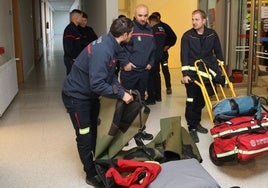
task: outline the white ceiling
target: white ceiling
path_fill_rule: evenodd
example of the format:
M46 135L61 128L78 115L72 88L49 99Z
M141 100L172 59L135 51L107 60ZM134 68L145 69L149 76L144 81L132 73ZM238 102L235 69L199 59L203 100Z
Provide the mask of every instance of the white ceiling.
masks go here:
M47 0L51 5L54 9L56 11L69 11L75 0Z

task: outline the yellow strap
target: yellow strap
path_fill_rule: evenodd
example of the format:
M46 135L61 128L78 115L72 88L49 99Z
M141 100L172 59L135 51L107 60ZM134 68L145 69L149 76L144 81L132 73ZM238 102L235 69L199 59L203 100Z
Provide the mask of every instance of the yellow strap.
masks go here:
M79 134L82 135L88 134L90 132L90 128L89 127L85 127L87 128L79 129Z

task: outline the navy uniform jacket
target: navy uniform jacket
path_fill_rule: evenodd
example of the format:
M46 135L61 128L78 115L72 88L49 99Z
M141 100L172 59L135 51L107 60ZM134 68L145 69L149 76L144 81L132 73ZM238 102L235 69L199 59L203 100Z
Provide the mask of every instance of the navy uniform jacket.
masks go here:
M122 48L117 42L112 34L108 33L107 35L102 36L87 46L81 53L77 58L73 65L70 73L65 80L63 86L63 91L66 95L83 100L86 100L96 98L100 96L104 96L112 98L123 98L124 93L124 89L120 86L117 78L115 74L115 69L116 61L117 54Z
M196 31L196 30L192 28L184 33L181 40L181 56L182 70L183 76L196 76L196 71L194 67L194 62L201 59L211 68L215 71L217 72L219 70L218 66L217 59L222 60L223 60L223 57L219 38L217 34L214 30L213 30L206 27L205 28L203 35L199 35Z
M155 56L155 62L159 63L160 62L161 62L163 55L164 52L163 49L166 43L166 41L167 35L163 26L162 23L159 23L153 26L153 28L155 41L156 45Z
M177 37L175 33L169 25L161 21L160 22L162 25L167 35L167 37L165 45L170 46L170 47L175 45L176 41L177 41Z
M66 27L64 31L63 38L63 39L64 57L67 58L72 59L76 59L76 58L82 50L83 49L81 45L80 37L80 33L77 26L72 22L70 22Z
M87 26L85 27L78 26L80 34L81 34L81 42L82 48L84 48L90 43L98 38L95 32L92 27Z
M122 64L124 67L127 63L132 62L136 67L133 71L137 70L140 71L145 70L146 67L149 63L152 67L153 66L155 59L155 47L156 49L154 38L153 31L150 25L149 24L143 25L139 24L138 22L134 20L133 22L134 26L132 37L129 43L125 45L124 44L125 51L125 55L123 60L119 61L123 63Z
M160 22L162 25L164 29L167 36L166 39L165 46L169 46L170 47L174 46L177 40L177 37L175 33L172 29L167 23L160 21ZM169 56L168 51L165 51L163 55L163 61L167 60Z

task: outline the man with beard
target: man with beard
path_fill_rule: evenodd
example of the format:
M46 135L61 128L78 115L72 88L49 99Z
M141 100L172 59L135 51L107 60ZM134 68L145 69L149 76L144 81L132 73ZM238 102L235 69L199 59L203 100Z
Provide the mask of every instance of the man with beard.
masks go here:
M151 27L147 22L149 15L149 11L147 5L138 5L136 8L133 22L134 28L133 34L130 42L126 45L124 47L125 50L123 55L123 59L121 59L120 64L122 68L120 76L121 76L121 85L127 89L138 90L140 94L143 101L145 101L145 93L147 86L149 75L150 70L154 64L155 58L155 44L153 31ZM143 130L143 139L149 140L153 139L153 135L147 133Z
M182 67L183 81L185 84L187 96L186 105L185 116L188 126L189 132L195 142L199 142L197 132L205 134L209 131L200 124L202 111L205 105L205 103L200 87L193 82L192 79L198 79L194 63L197 60L201 60L211 67L216 68L213 70L220 70L218 64L217 59L223 61L223 57L219 38L217 34L214 30L210 29L205 26L206 20L206 13L202 10L199 9L192 12L192 22L193 28L185 32L181 40L181 59ZM214 73L217 77L221 78L221 72L219 71Z

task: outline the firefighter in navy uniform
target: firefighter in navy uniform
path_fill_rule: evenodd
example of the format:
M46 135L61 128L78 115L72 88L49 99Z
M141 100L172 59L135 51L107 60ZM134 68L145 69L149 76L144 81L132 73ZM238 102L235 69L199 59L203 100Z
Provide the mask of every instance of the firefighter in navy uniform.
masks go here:
M64 63L66 67L66 73L67 75L70 73L73 63L79 54L83 49L80 38L81 36L79 31L78 26L81 22L82 18L82 11L78 10L79 9L74 9L70 14L70 22L66 27L63 34L63 39L64 59Z
M97 175L93 161L96 144L97 130L97 123L100 107L99 96L104 96L112 98L117 98L121 99L128 104L133 101L133 97L124 90L119 83L115 73L115 68L117 59L117 55L122 49L121 44L129 41L132 35L133 29L133 24L131 20L127 18L121 18L113 21L108 34L103 36L89 44L80 54L73 65L70 73L64 81L62 91L62 98L65 106L70 116L74 129L75 129L78 152L86 173L86 182L91 185L98 187L103 187L100 180Z
M148 104L155 104L156 100L158 102L162 101L161 92L161 84L160 69L160 65L161 61L163 58L164 52L163 50L166 42L166 38L167 36L162 24L159 19L156 15L153 14L149 16L149 22L153 29L156 46L155 55L155 61L154 65L150 71L149 79L148 83L147 92L148 96L146 102Z
M145 5L137 5L133 22L134 28L133 35L131 40L128 44L124 46L124 53L122 53L120 61L121 71L120 77L122 86L127 89L138 90L141 96L141 100L145 101L145 92L147 88L148 80L149 76L149 72L153 65L155 60L155 43L154 38L153 31L151 27L147 22L148 18L148 7ZM153 139L153 135L149 134L142 130L142 139L149 140Z
M206 20L206 15L204 11L199 9L192 12L192 22L193 28L185 32L182 37L181 42L181 59L182 67L183 81L185 84L187 95L186 105L185 116L188 126L189 132L195 142L199 142L197 132L203 133L207 133L209 131L205 128L200 125L202 110L205 105L205 103L200 87L191 81L193 79L197 79L197 75L196 70L194 66L194 61L202 59L211 70L215 72L215 81L219 83L224 84L225 81L222 76L220 69L218 65L217 59L223 61L223 57L221 48L220 41L217 34L214 30L210 29L205 26Z
M161 62L161 66L165 81L166 89L166 94L168 95L172 94L172 89L170 75L168 64L168 60L169 56L168 50L173 46L174 46L177 40L177 37L175 33L171 27L166 23L161 21L161 16L159 12L154 12L151 14L157 16L165 31L166 35L165 45L163 50L164 50L163 58L162 58Z
M155 44L154 37L152 27L147 23L148 15L148 8L144 5L139 5L136 9L135 16L133 22L134 28L133 35L131 40L128 44L124 46L125 50L125 55L126 59L121 61L121 67L129 68L129 71L121 71L121 81L123 86L127 89L137 89L140 93L142 100L145 100L145 92L147 88L147 84L149 75L149 71L154 64L155 54L154 56Z
M81 35L81 42L82 48L84 48L90 43L98 38L95 32L92 27L88 26L87 25L88 20L88 16L87 14L83 12L82 15L82 20L78 27L79 31Z

